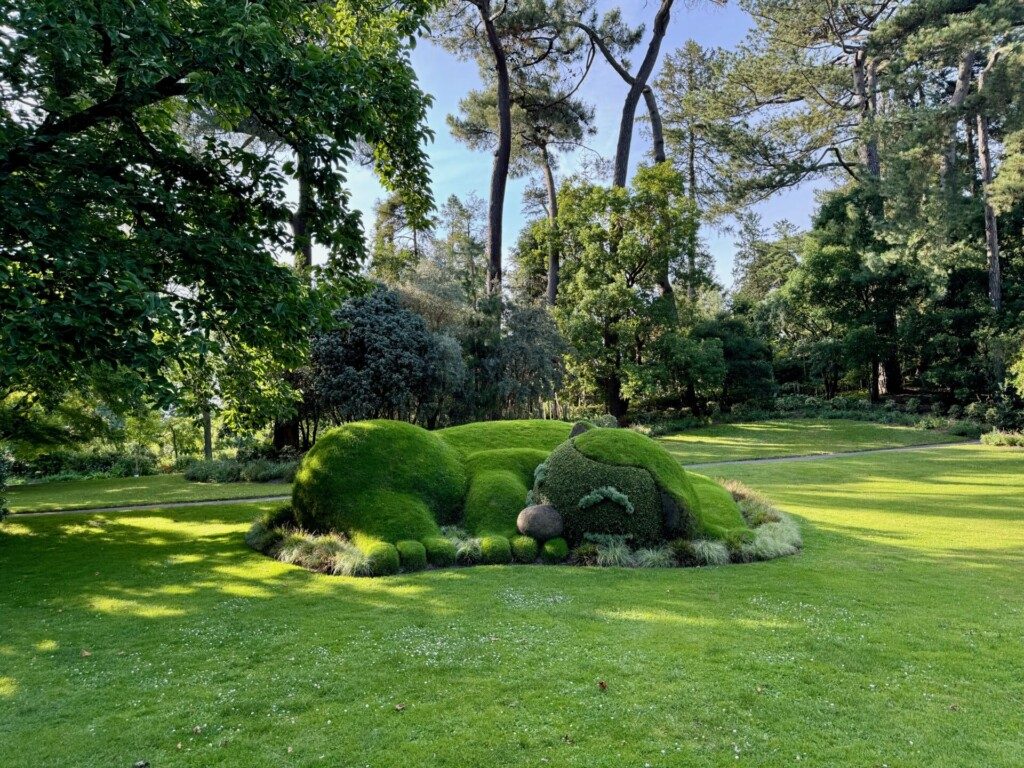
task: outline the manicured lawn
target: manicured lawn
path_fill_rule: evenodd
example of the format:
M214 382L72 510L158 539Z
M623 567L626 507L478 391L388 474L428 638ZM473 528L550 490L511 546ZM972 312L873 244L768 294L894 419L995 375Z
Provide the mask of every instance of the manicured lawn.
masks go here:
M258 505L8 521L0 530L0 766L128 766L145 759L153 766L609 766L1017 766L1024 747L1024 657L1019 648L1024 629L1024 453L966 446L792 464L732 465L721 470L766 492L804 521L805 553L768 563L707 569L630 571L545 567L482 567L372 580L315 576L245 550L241 537Z
M8 490L9 505L15 513L61 509L84 509L115 506L186 501L199 501L286 495L290 493L291 484L275 483L194 483L186 481L182 475L157 475L135 478L103 478L14 486Z
M719 425L697 429L662 438L663 444L684 464L708 463L718 461L830 453L964 441L943 432L846 420L794 419Z

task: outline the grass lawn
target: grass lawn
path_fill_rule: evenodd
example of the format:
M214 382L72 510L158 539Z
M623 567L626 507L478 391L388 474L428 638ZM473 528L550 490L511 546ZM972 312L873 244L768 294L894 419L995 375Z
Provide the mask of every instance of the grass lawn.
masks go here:
M0 764L7 768L50 766L128 766L145 759L153 766L608 766L1017 766L1024 747L1024 657L1019 648L1024 629L1024 453L974 446L811 462L723 467L720 473L746 480L802 519L806 550L800 556L758 564L705 569L632 571L547 567L481 567L371 580L318 576L247 551L241 537L258 505L13 520L0 528Z
M136 478L101 478L12 486L8 492L9 505L14 513L63 509L84 509L114 506L189 501L200 501L284 495L290 494L291 484L275 483L196 483L186 481L182 475L156 475Z
M662 444L684 464L708 463L719 461L817 454L909 446L938 443L960 442L965 440L942 432L848 420L794 419L719 425L696 429L662 438Z

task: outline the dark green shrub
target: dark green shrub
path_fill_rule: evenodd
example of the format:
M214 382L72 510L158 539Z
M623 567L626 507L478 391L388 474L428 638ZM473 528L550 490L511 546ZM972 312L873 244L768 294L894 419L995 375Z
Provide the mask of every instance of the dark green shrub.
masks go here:
M379 540L368 540L364 539L356 542L360 549L367 558L371 575L376 576L390 575L398 573L400 568L400 559L398 551L393 544Z
M592 542L586 541L572 549L569 555L569 562L574 565L587 566L593 566L597 565L599 550L598 545Z
M449 539L441 537L430 537L423 540L424 545L428 562L433 566L441 568L446 567L450 567L456 563L457 551L455 544Z
M395 545L398 552L402 569L406 571L420 571L427 567L427 553L424 544L417 541L409 540L402 540Z
M502 536L487 536L482 538L480 543L481 549L481 562L485 564L507 564L512 562L512 550L508 539Z
M245 536L246 544L254 550L269 554L284 538L284 530L294 525L294 514L290 505L282 505L259 516L254 522Z
M968 421L954 421L947 430L949 434L974 440L980 439L985 431L984 427L976 422Z
M692 567L700 564L692 541L681 538L670 541L669 545L673 552L677 565L684 567Z
M196 460L186 468L184 473L185 479L194 482L222 483L239 482L241 478L241 466L236 460L216 460Z
M516 562L523 563L532 563L537 560L539 548L537 542L534 538L527 536L517 536L511 539L510 544L513 557Z
M569 548L565 539L561 538L555 538L544 543L542 551L542 557L545 562L554 564L564 562L568 556Z

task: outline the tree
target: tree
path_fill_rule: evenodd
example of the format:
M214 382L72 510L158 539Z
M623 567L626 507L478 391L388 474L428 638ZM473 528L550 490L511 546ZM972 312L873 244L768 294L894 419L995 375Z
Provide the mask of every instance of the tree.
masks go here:
M488 0L449 0L437 17L438 37L441 44L461 58L477 62L489 90L493 90L495 122L495 148L490 187L486 252L488 265L487 292L500 302L502 270L502 242L504 201L513 152L512 77L525 77L527 71L535 68L553 71L564 58L574 56L575 42L564 44L559 20L574 12L564 7L569 0L522 0L514 4L506 2L498 4Z
M572 95L580 83L563 83L560 68L550 72L538 74L529 70L515 70L511 79L512 124L513 138L509 173L515 178L538 169L542 174L546 215L550 234L546 237L548 254L546 298L549 305L556 304L559 278L559 254L557 246L557 187L555 177L559 153L581 147L584 137L593 133L593 109ZM492 89L487 91L473 91L460 103L461 113L459 117L448 116L454 136L475 148L490 148L497 138L499 129L496 91Z
M742 218L734 264L734 278L736 287L733 293L734 303L757 304L764 301L772 292L780 290L785 284L791 272L797 267L803 236L797 232L793 224L785 220L775 223L772 238L761 228L760 219L755 213Z
M566 279L563 283L563 302L555 309L559 327L573 349L571 370L588 386L598 390L610 414L624 419L629 406L628 391L631 372L644 364L646 349L661 332L674 325L673 315L657 291L660 276L676 268L684 246L696 225L696 214L681 185L678 173L665 163L638 170L630 189L582 184L563 189L559 226L563 251L572 257L566 264Z
M720 104L720 92L724 84L726 57L721 50L704 48L694 41L688 42L667 57L655 87L663 103L664 140L671 160L682 173L687 193L701 213L702 219L715 219L725 203L727 178L720 170L726 159L727 138L731 131L727 114ZM707 282L707 269L700 264L700 241L696 234L687 249L688 268L686 277L687 299L692 303L701 284Z
M75 13L41 0L25 0L5 18L4 46L0 59L4 107L0 117L0 303L3 327L0 360L3 387L50 392L106 379L104 371L133 372L118 382L139 394L169 394L167 362L198 343L192 330L201 319L207 330L237 346L262 350L289 364L297 363L316 310L300 277L277 262L275 255L290 248L292 214L284 200L286 176L297 172L291 163L222 136L208 135L197 150L188 145L177 126L194 112L214 114L228 131L251 118L302 150L314 204L306 235L324 244L332 258L321 282L350 274L362 253L358 216L345 208L343 169L359 139L370 145L380 176L425 211L429 204L424 151L426 98L418 89L406 54L410 38L419 31L428 3L410 0L378 9L362 4L272 0L262 3L123 4L103 1L76 8Z
M385 289L378 289L367 296L348 300L334 315L336 327L315 337L312 344L312 370L315 390L323 405L338 422L374 418L408 419L435 426L446 402L461 386L465 374L459 344L449 336L432 333L420 316L401 306L398 295Z
M377 277L389 283L397 283L420 262L429 246L430 231L425 229L425 223L415 216L411 216L408 207L400 194L392 194L376 202L374 209L375 223L373 233L371 256L372 271Z

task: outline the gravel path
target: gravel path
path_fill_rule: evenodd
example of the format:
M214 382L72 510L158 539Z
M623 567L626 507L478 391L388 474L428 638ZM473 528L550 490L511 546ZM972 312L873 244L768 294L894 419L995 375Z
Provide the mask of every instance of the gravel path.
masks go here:
M95 508L14 513L8 519L78 514L97 514L166 509L199 507L232 504L281 502L291 499L288 495L197 501L155 503ZM683 465L690 469L698 469L739 464L762 464L824 460L863 456L882 453L894 453L941 448L949 448L965 445L980 445L980 440L954 443L939 443L846 452L744 459Z

